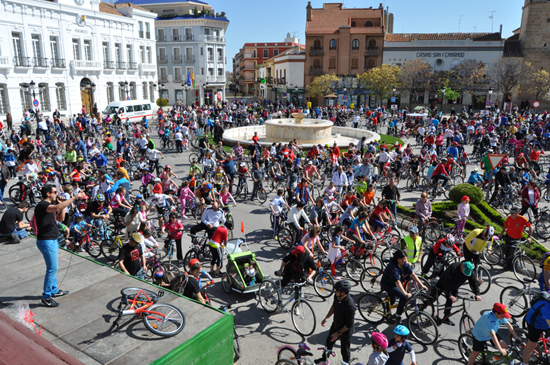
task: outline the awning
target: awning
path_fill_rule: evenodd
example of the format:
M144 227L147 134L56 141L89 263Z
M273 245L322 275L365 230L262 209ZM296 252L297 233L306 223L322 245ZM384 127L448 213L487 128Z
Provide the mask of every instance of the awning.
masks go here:
M337 95L331 94L327 95L326 94L325 98L337 98Z

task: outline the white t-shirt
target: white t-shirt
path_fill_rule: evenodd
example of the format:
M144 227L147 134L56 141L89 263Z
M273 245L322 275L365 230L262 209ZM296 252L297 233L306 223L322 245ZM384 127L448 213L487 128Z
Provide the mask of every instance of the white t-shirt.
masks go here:
M24 175L26 175L32 173L36 173L39 171L38 167L35 162L34 164L27 163L25 166L25 170Z
M175 140L178 141L183 141L183 134L181 132L177 132L176 134L175 132Z
M137 140L138 146L139 144L140 149L146 149L147 145L147 140L144 138L140 138Z
M270 207L273 207L273 211L277 214L280 214L282 211L285 204L284 198L280 196L276 196L272 201L270 204Z
M160 151L153 149L154 150L148 149L150 150L147 150L146 154L149 160L155 161L159 159L160 153Z
M182 126L180 130L183 136L187 136L188 135L188 131L190 129L186 126Z

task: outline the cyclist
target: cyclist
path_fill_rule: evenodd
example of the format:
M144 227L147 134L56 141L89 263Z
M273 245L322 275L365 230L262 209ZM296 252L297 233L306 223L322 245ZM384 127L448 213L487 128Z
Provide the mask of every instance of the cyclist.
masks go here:
M210 276L215 277L220 277L220 270L223 265L223 258L221 248L227 244L228 234L228 228L230 231L233 227L231 222L226 222L225 225L221 225L217 227L212 236L209 240L208 243L210 247L211 257L212 255ZM218 268L214 271L215 266Z
M181 264L183 263L182 242L182 232L184 227L181 221L177 219L177 215L175 212L171 212L169 216L169 220L162 226L161 230L161 234L164 234L165 230L168 230L168 235L164 243L164 250L167 251L169 242L173 239L176 245L177 257L179 263Z
M530 240L533 232L533 227L526 217L520 215L518 207L512 207L510 210L510 216L508 216L504 224L504 228L499 237L504 237L505 244L503 248L506 259L504 270L509 270L512 266L512 262L514 255L514 251L512 247L514 241L519 241L522 237L523 232L525 227L528 227L528 235L527 240Z
M299 244L298 243L301 237L301 232L303 228L303 221L307 221L311 226L311 222L304 211L305 203L300 201L290 209L287 219L287 222L295 234L294 239L295 244Z
M443 182L442 187L445 188L449 180L449 175L446 170L445 165L447 161L447 159L442 157L441 161L434 170L432 174L432 181L434 184L434 192L436 191L437 185L439 179L443 180Z
M393 255L393 257L385 268L381 282L381 289L387 292L390 299L390 303L393 304L398 297L399 299L399 303L395 315L392 315L393 322L401 323L401 316L404 310L407 300L412 297L411 293L406 292L403 283L405 276L409 276L425 290L429 290L418 278L414 273L412 267L408 264L405 253L401 250L396 250Z
M516 340L521 341L520 340L512 326L507 320L512 317L508 312L507 307L501 303L495 303L492 310L484 313L476 323L472 331L473 341L472 351L469 357L468 365L473 365L479 353L485 350L486 342L491 341L492 345L496 347L503 356L507 356L507 350L508 346L505 341L503 341L497 333L501 325L505 325L512 334Z
M480 259L479 254L484 251L490 240L492 245L488 249L490 250L492 246L493 236L495 231L493 226L489 226L484 229L475 229L470 232L465 238L464 253L464 257L466 261L472 262L476 267L479 263Z
M312 279L316 272L315 264L310 255L306 254L304 246L299 245L289 254L283 259L280 268L275 274L282 277L281 286L284 287L293 279L298 280L306 279L308 283L313 284Z
M271 202L269 206L272 212L273 216L273 239L277 239L278 230L280 222L281 214L283 211L283 206L286 206L289 210L291 209L285 201L284 198L284 190L278 188L277 195Z
M418 234L418 229L415 225L409 228L409 234L401 239L401 249L407 253L407 263L414 263L421 261L422 251L422 238Z
M527 324L527 331L528 329L527 337L528 341L524 349L523 358L523 364L530 364L529 360L533 351L539 342L540 337L542 333L550 329L550 301L546 292L542 292L539 300L535 301L525 316L525 321Z
M351 361L350 345L350 341L355 329L354 324L354 317L356 308L355 303L349 293L351 289L351 284L346 280L340 280L334 286L334 302L326 316L320 324L324 327L329 318L334 314L334 320L329 330L325 345L331 351L337 339L340 339L341 351L343 363ZM326 360L324 352L322 357L314 361L316 365Z
M406 339L410 332L408 328L402 325L397 325L394 329L394 338L390 339L388 345L387 351L389 355L389 358L386 364L389 365L403 365L403 360L407 351L410 355L411 361L411 365L417 365L415 354L410 343Z
M446 237L439 240L437 242L430 250L425 264L422 268L422 275L423 277L430 272L430 270L438 256L440 260L443 260L445 256L449 251L454 250L460 258L461 255L460 249L455 243L455 239L453 235L447 233Z
M168 202L169 201L174 205L176 204L174 198L170 196L163 194L154 194L153 198L150 204L149 210L156 209L158 214L158 218L159 228L163 227L164 221L163 216L168 210L170 206Z

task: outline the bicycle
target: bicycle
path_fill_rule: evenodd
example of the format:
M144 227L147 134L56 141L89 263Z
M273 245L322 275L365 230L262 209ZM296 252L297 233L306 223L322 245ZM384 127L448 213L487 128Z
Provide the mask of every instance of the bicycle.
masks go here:
M166 245L161 251L160 249L160 260L165 260L163 259L168 258L168 265L172 265L172 258L174 254L175 248L175 239L171 237L169 241ZM183 228L176 231L179 232L183 232ZM183 237L179 239L183 242Z
M443 273L447 267L448 267L453 263L455 263L459 261L457 254L453 252L449 252L442 256L437 256L430 270L430 272L426 273L426 279L434 279L440 277ZM426 265L429 254L422 254L422 267L423 269Z
M101 252L106 259L110 261L116 261L118 258L120 250L127 242L126 235L121 233L120 229L115 232L115 237L113 240L110 235L111 231L111 227L105 227L105 237L107 238L100 243L100 248ZM124 238L125 242L122 242Z
M535 349L532 353L529 359L529 364L533 364L550 365L550 339L544 336L548 335L543 332L540 337L538 341L537 345ZM527 331L523 329L517 329L516 332L521 339L522 337L523 342L526 343ZM513 343L513 336L510 332L509 337L509 343Z
M323 265L322 260L318 260L317 265L316 263L317 271L315 275L314 275L312 279L315 292L322 298L329 298L333 294L334 290L334 280L330 272L330 263Z
M192 234L187 234L191 239L192 243L189 250L184 257L183 262L183 268L188 267L189 262L193 259L196 258L201 261L207 260L211 258L211 253L208 244L207 245L208 237L206 236L200 236Z
M169 295L164 293L162 290L157 293L144 289L127 287L121 290L122 297L117 310L118 314L117 318L111 327L111 331L119 327L118 323L122 316L132 314L136 317L142 318L145 327L154 334L164 337L171 337L176 335L182 331L185 325L185 318L183 313L176 307L172 305L163 303L156 303L161 299ZM130 305L129 309L125 308Z
M517 240L513 240L516 242L512 246L514 253L512 261L512 266L514 274L519 281L523 283L528 283L536 279L536 266L531 258L527 256L522 248L522 244L527 243L528 240L521 241Z
M172 262L166 263L161 264L155 253L154 255L146 260L146 264L147 270L145 273L145 279L152 279L152 282L155 283L155 273L160 269L164 271L165 273L168 272L172 273L176 277L182 274L176 265L171 263Z
M291 346L285 345L279 348L277 352L277 360L276 365L298 365L309 364L313 365L315 363L307 357L309 356L313 356L309 347L304 343L300 343L297 350ZM325 347L321 347L317 350L322 350L327 360L320 365L330 365L330 357L336 357L336 354L331 350L329 350ZM354 363L357 365L362 365L355 362L359 360L356 358L352 358L349 363L341 362L342 365L350 365Z
M434 344L438 336L437 324L431 315L420 309L429 307L429 298L424 295L424 291L419 290L410 297L405 306L405 312L407 316L408 327L413 337L419 342L426 345ZM367 292L360 297L357 306L362 317L369 323L374 324L378 324L385 320L392 325L395 322L391 316L391 309L397 307L397 304L391 305L390 298L385 290L377 293ZM406 313L411 310L415 312L411 314ZM430 329L435 332L431 334ZM433 313L433 306L431 310Z
M277 310L284 310L288 313L287 305L292 304L290 311L293 324L297 332L304 336L309 336L315 331L316 325L316 320L315 313L310 304L306 301L302 292L302 287L307 284L307 281L293 284L294 293L289 295L289 300L285 303L281 300L283 295L280 276L277 283L271 279L267 278L261 284L258 291L258 297L260 304L265 311L269 313L273 313ZM312 324L311 328L305 327L309 324ZM276 275L282 273L276 272Z
M528 311L530 307L530 302L534 296L538 294L540 290L536 288L531 288L531 282L529 282L526 287L521 289L514 286L508 286L502 289L500 296L500 302L506 305L511 316L515 318L523 317Z
M515 344L508 348L508 353L505 357L498 351L492 351L487 349L487 345L485 345L485 350L480 352L475 360L475 364L491 365L495 364L507 364L514 360L521 360L523 357L523 350L519 344ZM469 333L465 333L459 337L458 342L459 349L463 359L467 362L473 349L473 335Z
M100 256L101 252L100 245L93 241L91 237L91 233L96 230L89 228L81 233L81 237L78 241L74 241L68 244L66 248L75 252L80 249L84 249L84 245L86 250L86 251L91 257L96 258Z
M462 300L462 305L455 311L450 313L442 318L440 318L439 314L442 309L439 303L437 292L435 300L433 297L427 303L423 304L427 306L432 306L434 301L436 302L437 314L433 318L438 327L448 319L457 313L462 312L462 314L459 323L459 330L461 335L467 333L471 333L475 323L473 319L467 312L466 301L476 301L475 297L456 297L457 300ZM425 308L421 307L421 311ZM443 308L444 310L450 308ZM413 330L411 328L411 333ZM451 309L452 311L452 304Z

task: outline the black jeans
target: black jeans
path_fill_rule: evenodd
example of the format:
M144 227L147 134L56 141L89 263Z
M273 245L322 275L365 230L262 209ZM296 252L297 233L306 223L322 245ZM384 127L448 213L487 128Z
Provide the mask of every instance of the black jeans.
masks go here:
M205 230L207 230L208 234L208 237L211 238L216 230L218 228L216 227L208 228L208 226L202 222L190 228L190 232L191 234L195 234L198 232Z
M506 261L504 269L507 270L512 268L512 263L514 255L514 248L511 246L522 238L516 239L510 237L507 233L504 237L504 241L503 252L504 256L506 259Z
M434 190L437 185L439 179L443 180L442 188L443 187L445 188L449 180L449 177L445 175L441 174L433 176L432 175L432 180L434 184Z
M522 206L520 213L520 215L524 216L530 208L534 215L536 217L538 213L538 208L533 205L528 205L526 206Z
M391 304L395 303L396 299L399 299L399 303L396 311L396 315L400 316L403 312L408 299L407 295L406 295L400 290L396 287L390 288L382 286L381 288L382 290L387 292L390 299Z
M350 347L351 337L354 332L353 326L352 328L340 335L337 340L337 342L339 338L341 348L342 360L347 363L351 360L351 356ZM338 328L333 324L328 331L328 335L326 340L325 345L327 349L332 350L336 342L331 342L331 338L334 333L339 331L342 327Z

